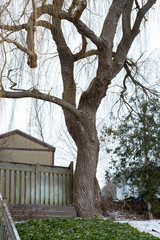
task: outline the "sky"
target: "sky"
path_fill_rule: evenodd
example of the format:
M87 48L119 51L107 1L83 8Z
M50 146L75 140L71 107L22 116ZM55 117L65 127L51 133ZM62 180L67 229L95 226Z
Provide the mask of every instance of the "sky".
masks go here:
M61 166L68 166L71 160L75 162L76 156L76 148L72 140L67 133L64 122L64 118L60 107L53 105L55 106L50 107L47 103L46 107L45 115L41 116L42 126L44 123L44 129L45 142L53 145L56 149L55 164ZM32 136L39 137L37 133L37 128L34 127L36 123L33 115L30 120L30 110L35 108L29 99L17 100L15 105L14 101L7 99L0 99L0 134L16 129L19 129L32 135ZM138 45L141 40L141 52L145 52L144 57L146 59L149 55L152 59L156 58L156 64L157 68L160 68L160 25L159 27L160 19L160 15L158 9L159 9L160 1L158 1L153 15L149 17L148 16L148 20L145 24L145 31L142 38L134 42L133 46L130 51L129 55L135 59L138 57ZM111 107L111 102L112 100L110 96L108 99L103 100L99 110L97 114L97 125L98 131L101 127L108 119L108 111ZM100 153L100 158L98 166L97 175L101 188L105 183L104 175L107 168L109 159L105 152L103 147ZM58 92L61 86L57 85L53 92L54 93ZM38 70L34 73L32 72L33 76L37 74ZM42 76L39 76L40 82L41 80ZM14 112L12 111L13 107L15 108ZM51 43L50 48L53 47ZM30 124L27 123L30 121ZM75 42L77 41L75 38ZM58 68L56 71L58 72ZM43 76L44 78L47 76Z

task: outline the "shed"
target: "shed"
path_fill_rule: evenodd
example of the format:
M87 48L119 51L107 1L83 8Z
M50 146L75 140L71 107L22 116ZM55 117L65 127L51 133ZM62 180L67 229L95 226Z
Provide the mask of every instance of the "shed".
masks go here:
M52 166L54 165L54 158L55 148L52 146L32 136L21 131L16 129L10 132L0 135L0 161L10 162L15 163L32 164L36 164Z

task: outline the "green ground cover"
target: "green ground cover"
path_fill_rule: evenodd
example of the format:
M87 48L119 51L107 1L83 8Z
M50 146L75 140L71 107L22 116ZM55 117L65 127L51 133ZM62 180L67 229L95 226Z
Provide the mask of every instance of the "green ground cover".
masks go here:
M86 239L90 239L97 240L95 239L112 240L153 240L160 239L149 234L140 232L126 223L120 223L114 222L110 220L106 220L95 218L88 219L74 218L46 218L40 220L36 219L30 220L26 222L16 224L17 229L19 233L21 240L65 240L80 239L84 240Z

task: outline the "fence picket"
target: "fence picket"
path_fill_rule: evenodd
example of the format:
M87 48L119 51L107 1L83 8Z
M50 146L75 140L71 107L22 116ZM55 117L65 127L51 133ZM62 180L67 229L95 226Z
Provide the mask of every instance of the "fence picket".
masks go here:
M40 204L40 165L38 164L36 164L36 204Z
M58 182L57 175L58 174L54 173L54 205L58 205Z
M14 203L14 196L15 189L15 185L14 181L15 183L14 178L14 170L11 170L11 182L10 195L11 195L10 202ZM2 193L2 192L1 191L1 193ZM7 200L8 200L8 199L7 198Z
M23 204L25 203L25 175L24 171L21 171L21 183L20 181L21 185L21 198L20 203Z
M6 198L7 203L18 204L38 204L53 205L51 204L58 205L68 205L72 203L71 197L72 189L72 177L73 171L72 164L68 167L58 167L39 165L20 164L5 162L0 162L0 189L3 197Z

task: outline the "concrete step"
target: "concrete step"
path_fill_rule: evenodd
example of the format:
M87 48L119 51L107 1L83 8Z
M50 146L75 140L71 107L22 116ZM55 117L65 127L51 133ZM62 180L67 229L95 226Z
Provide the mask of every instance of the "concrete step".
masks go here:
M64 205L65 206L49 205L44 205L26 204L8 204L8 207L12 217L14 221L27 220L33 218L37 218L56 217L76 217L77 215L74 206Z

